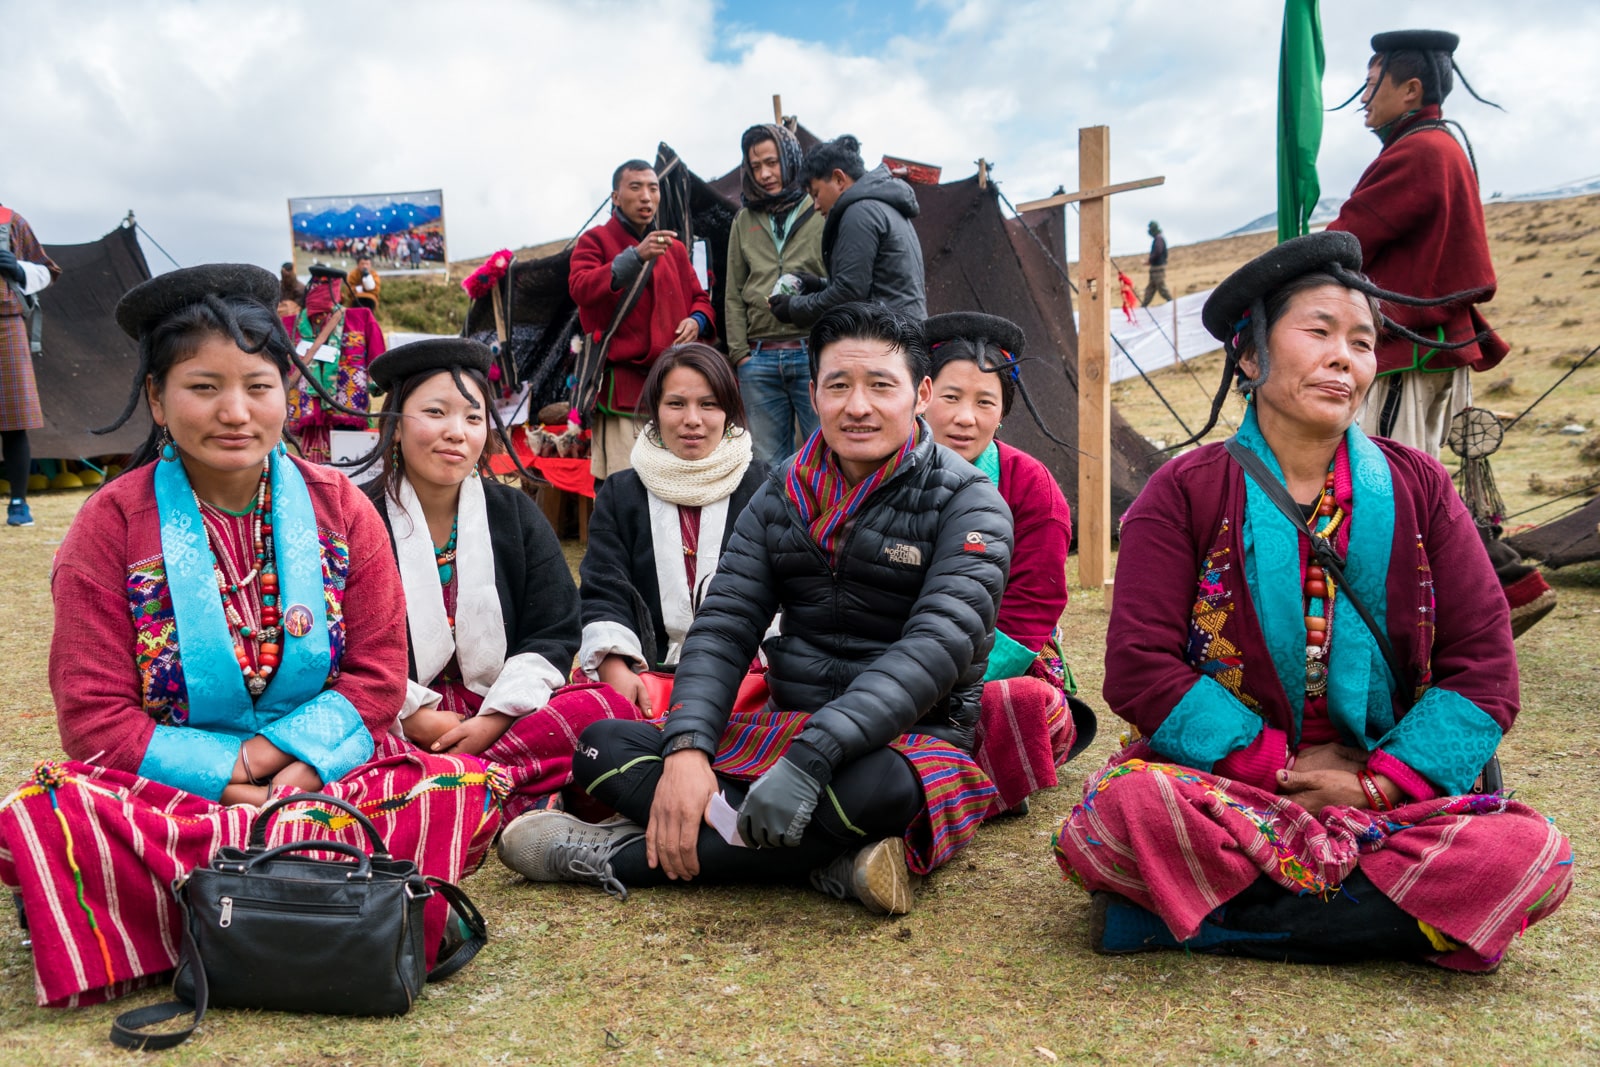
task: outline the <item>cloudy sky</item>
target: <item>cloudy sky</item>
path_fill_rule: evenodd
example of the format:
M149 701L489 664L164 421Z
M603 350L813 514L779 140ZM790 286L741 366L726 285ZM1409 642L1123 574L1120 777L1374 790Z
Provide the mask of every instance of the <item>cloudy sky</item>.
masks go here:
M47 244L95 240L131 209L180 264L236 259L274 266L288 255L287 197L443 188L452 258L570 235L604 197L613 165L669 141L702 176L721 174L737 162L737 137L748 124L769 119L773 92L818 135L857 134L870 160L886 153L938 163L949 177L967 176L984 156L1014 203L1076 186L1078 127L1111 125L1114 182L1164 173L1166 187L1124 195L1113 206L1115 252L1141 249L1145 220L1161 218L1174 244L1213 237L1275 208L1275 89L1282 6L1274 0L818 0L783 5L732 0L527 0L516 2L129 0L44 4L0 0L9 41L0 200L24 213ZM1486 193L1517 194L1600 174L1599 98L1600 4L1584 0L1508 5L1498 0L1333 0L1323 4L1329 105L1360 84L1373 31L1412 26L1448 27L1463 35L1457 58L1477 91L1507 108L1505 115L1473 101L1458 84L1446 112L1468 125ZM1324 195L1344 195L1378 148L1355 109L1327 116L1320 170ZM170 265L147 244L153 270Z

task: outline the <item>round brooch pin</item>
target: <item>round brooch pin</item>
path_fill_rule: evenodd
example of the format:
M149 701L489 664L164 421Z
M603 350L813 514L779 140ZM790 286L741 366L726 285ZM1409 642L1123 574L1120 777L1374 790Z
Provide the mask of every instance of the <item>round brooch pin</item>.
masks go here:
M305 605L297 604L291 606L287 611L284 617L284 628L292 637L303 637L311 631L313 620L312 612Z

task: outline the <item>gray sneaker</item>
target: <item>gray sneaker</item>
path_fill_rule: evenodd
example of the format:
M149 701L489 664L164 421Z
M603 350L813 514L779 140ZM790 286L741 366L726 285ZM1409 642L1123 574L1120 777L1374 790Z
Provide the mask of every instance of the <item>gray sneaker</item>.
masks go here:
M627 899L627 889L613 872L611 861L618 851L644 835L645 829L620 817L600 824L588 823L567 812L536 809L519 816L502 830L497 846L498 855L505 865L528 880L539 882L571 882L596 885L620 899Z
M907 867L905 841L900 838L886 838L853 852L847 852L826 866L812 871L809 878L811 886L818 891L842 899L859 899L871 913L893 915L907 914L911 909L914 878Z

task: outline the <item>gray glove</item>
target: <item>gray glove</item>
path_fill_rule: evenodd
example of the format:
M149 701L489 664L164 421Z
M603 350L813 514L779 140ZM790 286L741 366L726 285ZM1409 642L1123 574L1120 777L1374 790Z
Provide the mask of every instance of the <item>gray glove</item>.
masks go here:
M15 254L10 249L0 249L0 276L11 279L18 285L25 285L27 277Z
M739 812L738 831L745 841L757 847L798 846L817 805L823 785L786 757L782 757L772 768L753 783Z

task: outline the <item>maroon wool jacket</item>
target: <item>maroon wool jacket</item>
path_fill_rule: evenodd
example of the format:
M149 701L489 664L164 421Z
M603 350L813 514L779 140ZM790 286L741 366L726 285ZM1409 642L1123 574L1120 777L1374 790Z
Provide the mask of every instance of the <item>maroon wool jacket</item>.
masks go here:
M1067 606L1069 592L1065 569L1071 537L1071 510L1052 474L1040 461L1025 452L997 440L1000 469L999 492L1013 513L1015 553L995 628L1035 653L1048 641Z
M1369 165L1329 229L1350 232L1360 240L1365 273L1381 287L1411 296L1434 297L1465 290L1485 290L1471 301L1434 308L1412 308L1386 303L1383 310L1394 321L1424 336L1434 337L1442 325L1447 341L1465 340L1488 326L1475 305L1491 301L1497 284L1489 249L1477 178L1464 150L1449 130L1430 128L1407 133L1420 123L1440 119L1440 107L1432 104L1399 121L1376 159ZM1384 338L1378 349L1378 374L1417 369L1446 370L1464 366L1480 372L1496 367L1510 349L1497 335L1484 342L1456 350L1414 354L1412 341L1397 337Z
M1196 656L1239 667L1238 675L1218 674L1217 679L1262 716L1266 725L1293 739L1294 717L1270 657L1245 576L1245 474L1220 443L1206 445L1166 463L1152 477L1123 518L1116 590L1106 641L1104 696L1113 713L1135 725L1146 738L1153 737L1202 674L1189 660ZM1470 700L1504 730L1509 730L1520 708L1518 667L1509 624L1509 610L1477 531L1445 468L1433 457L1382 438L1371 439L1388 460L1393 479L1395 518L1386 593L1386 635L1415 680L1452 691ZM1227 594L1207 609L1201 582L1206 573ZM1363 625L1350 611L1339 625ZM1298 582L1298 575L1271 575L1270 580Z
M680 322L694 312L702 312L714 329L715 317L710 299L700 284L683 242L674 240L670 250L656 260L650 280L630 315L622 323L607 352L608 367L598 400L602 410L631 415L639 402L644 381L656 357L672 343ZM624 291L612 289L612 262L623 252L638 245L639 238L615 212L607 222L584 233L573 248L569 271L569 290L579 309L581 328L591 337L599 337L608 327Z

